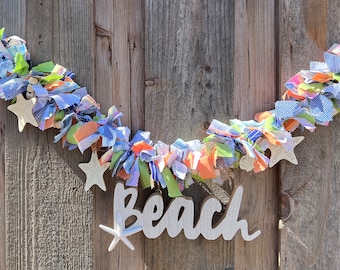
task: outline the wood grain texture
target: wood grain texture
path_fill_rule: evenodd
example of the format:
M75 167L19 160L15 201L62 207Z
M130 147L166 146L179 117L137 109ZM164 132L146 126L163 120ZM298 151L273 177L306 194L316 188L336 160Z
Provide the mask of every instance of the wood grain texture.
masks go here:
M339 196L340 192L339 173L340 156L338 150L340 143L339 135L340 129L339 115L334 120L329 127L318 127L314 133L302 132L306 139L297 147L297 157L300 163L297 167L283 162L280 168L282 186L281 213L283 220L283 226L281 230L280 261L282 269L340 269L340 223ZM340 42L340 27L339 18L340 6L338 1L328 0L330 1L283 1L280 5L280 33L281 85L293 75L301 69L308 69L310 60L323 61L323 51L328 49L334 42ZM302 134L298 130L295 135ZM282 86L281 92L285 91Z
M236 117L242 120L252 119L255 113L273 108L276 97L276 67L275 12L275 1L267 0L260 1L235 1L235 34L234 87L234 112ZM258 174L237 171L235 182L244 186L244 195L240 217L245 218L248 222L251 230L259 229L262 233L258 238L251 242L245 242L238 236L235 241L235 269L277 269L277 235L278 187L279 182L276 169L274 168Z
M0 269L6 269L6 228L5 223L6 225L5 202L5 138L6 104L1 101L0 108L0 140ZM0 1L0 15L1 27L5 25L4 20L5 22L6 14L4 11L4 8L8 8L9 5L14 2L6 1Z
M198 139L202 140L205 135L205 130L214 117L222 121L227 121L232 113L233 91L234 33L234 1L152 1L146 1L145 50L145 124L146 130L151 131L153 141L161 140L169 144L179 137L185 140ZM208 241L201 237L192 241L185 239L182 233L173 240L164 232L159 238L153 240L145 239L145 264L147 269L230 269L234 266L233 259L233 241L224 241L221 237L214 241ZM202 201L207 194L200 188L190 188L187 195L193 196L195 201Z
M0 115L1 113L0 122L0 269L5 269L6 265L6 231L5 222L6 218L5 211L5 121L6 107L4 103L1 103L0 108Z
M146 129L152 131L154 141L160 139L169 143L180 137L186 140L197 138L203 138L207 122L217 118L222 121L227 121L232 112L231 108L233 95L233 64L234 20L234 3L219 1L212 2L206 1L147 1L146 8L146 97Z
M8 238L6 234L6 220L5 193L6 185L5 187L6 177L5 173L6 171L5 154L6 142L5 144L6 134L6 118L8 114L6 107L8 105L2 102L1 107L1 117L0 115L1 123L1 161L0 194L0 269L6 269L6 264L7 260L6 255L6 239ZM19 1L1 1L0 16L1 23L1 27L6 27L6 33L17 33L17 35L22 35L24 32L25 10L25 6L24 1L17 0Z
M144 1L133 0L125 1L95 0L94 7L95 45L94 49L95 55L95 90L93 94L104 112L113 104L124 114L122 121L124 125L128 125L134 133L137 129L143 129L144 121ZM132 251L120 242L111 253L107 251L112 240L112 236L99 229L99 223L111 227L113 226L113 195L115 180L107 173L105 177L107 189L105 193L95 187L94 238L94 269L144 269L144 241L143 234L139 233L129 237L136 250Z
M6 218L5 211L5 123L6 105L3 101L0 104L0 269L6 269L6 231L5 222ZM0 2L0 18L3 18L3 2ZM1 25L5 24L1 20Z
M130 126L133 133L140 129L144 129L145 121L145 89L144 85L145 77L145 1L135 0L129 2L129 34L128 41L129 39L130 61L130 94L131 126Z
M6 269L92 269L92 226L93 222L92 211L92 194L83 192L83 174L77 166L82 157L78 152L68 152L59 145L53 144L53 137L57 131L50 130L44 133L28 125L19 135L16 116L8 111L5 115L5 193L6 237ZM92 56L91 41L88 37L92 32L92 16L91 1L3 1L3 22L8 34L20 35L27 40L32 57L33 64L52 59L72 70L79 70L77 82L92 88L92 71L91 60Z

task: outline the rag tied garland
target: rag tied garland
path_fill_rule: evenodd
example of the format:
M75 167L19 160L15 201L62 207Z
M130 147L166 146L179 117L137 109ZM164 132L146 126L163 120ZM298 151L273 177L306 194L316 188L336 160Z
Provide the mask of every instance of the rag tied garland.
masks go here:
M204 182L208 180L219 181L220 171L226 168L240 168L249 171L259 172L274 166L280 159L286 159L297 165L297 161L293 151L295 146L302 141L304 137L292 137L292 133L298 126L314 132L316 124L327 126L332 119L340 110L340 45L335 44L324 54L325 62L310 62L310 70L302 70L291 78L285 85L287 89L282 100L275 103L275 109L256 114L254 120L244 121L233 119L228 125L217 120L212 121L207 131L208 136L202 142L198 140L185 141L180 138L170 145L158 140L157 144L150 140L150 132L138 131L130 141L130 129L122 125L120 120L122 113L113 106L109 109L107 115L101 114L99 105L87 92L86 87L81 87L73 81L74 74L63 67L50 61L31 67L30 56L23 39L16 36L4 37L4 29L0 29L0 98L12 101L8 108L17 115L19 131L22 131L27 122L43 130L55 127L61 131L54 138L54 142L62 141L62 145L70 150L77 148L83 153L88 148L92 149L91 162L79 165L87 175L85 191L95 184L106 191L102 175L106 169L112 170L112 175L124 179L127 186L137 186L141 184L143 188L152 187L156 184L168 189L169 196L173 197L182 196L181 191L195 181ZM98 160L97 150L104 151Z

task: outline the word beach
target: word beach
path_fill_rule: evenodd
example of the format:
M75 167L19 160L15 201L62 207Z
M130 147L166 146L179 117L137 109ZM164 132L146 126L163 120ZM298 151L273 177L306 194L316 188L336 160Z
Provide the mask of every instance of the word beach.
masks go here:
M127 237L140 231L142 231L147 238L153 239L159 237L166 228L170 237L176 237L183 229L186 239L196 239L200 234L205 238L209 240L216 240L221 234L225 240L231 240L240 229L242 237L246 241L250 241L259 236L261 232L258 230L252 234L248 235L248 224L246 220L238 220L239 213L243 194L243 187L239 186L235 188L228 206L221 219L214 227L213 224L213 215L222 211L222 206L216 197L210 196L204 201L201 208L200 217L196 224L194 224L194 204L192 198L179 197L172 200L164 213L164 204L162 196L158 193L152 194L146 202L143 211L134 208L135 204L137 200L138 192L136 188L125 188L123 183L118 182L115 188L114 195L114 229L103 225L99 225L100 228L115 236L108 249L110 252L121 239L132 251L134 247ZM136 218L132 225L126 227L126 221L133 216Z

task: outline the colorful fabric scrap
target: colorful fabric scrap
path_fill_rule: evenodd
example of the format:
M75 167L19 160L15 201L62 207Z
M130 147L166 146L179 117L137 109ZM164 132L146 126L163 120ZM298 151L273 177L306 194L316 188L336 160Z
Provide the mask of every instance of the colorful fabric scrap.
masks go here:
M130 140L130 128L121 125L122 114L113 105L105 116L101 113L99 104L88 94L86 89L73 81L74 74L65 68L50 61L33 67L30 66L30 56L24 40L16 36L5 37L1 28L0 57L0 98L12 101L8 108L17 115L20 133L27 122L43 130L54 127L60 130L53 142L62 141L62 145L72 150L78 148L82 153L89 148L93 150L92 162L98 162L104 172L107 168L112 171L112 175L124 179L127 186L136 186L140 185L144 188L153 187L157 185L167 189L171 197L181 196L183 189L188 187L193 181L205 181L219 178L221 165L230 168L239 167L247 171L260 172L275 165L280 159L286 159L294 164L298 164L293 151L304 137L292 137L291 133L299 127L314 131L316 124L326 126L340 110L340 45L335 44L324 54L325 63L311 62L310 69L301 71L292 77L285 85L287 89L281 101L277 101L273 110L256 114L255 120L243 121L237 119L231 120L229 125L216 120L212 121L207 131L208 136L201 141L195 140L186 142L180 139L169 145L161 141L154 143L150 137L150 132L140 131ZM97 180L104 191L105 186L98 175ZM103 154L97 159L98 149ZM87 183L86 190L94 183ZM85 167L84 163L79 165Z

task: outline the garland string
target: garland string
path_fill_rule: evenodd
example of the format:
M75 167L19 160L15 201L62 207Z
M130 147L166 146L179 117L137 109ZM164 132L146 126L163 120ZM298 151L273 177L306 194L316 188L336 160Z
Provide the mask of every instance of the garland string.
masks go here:
M88 93L86 87L81 87L73 80L74 73L61 66L50 61L32 67L25 41L17 36L5 37L3 27L0 31L0 98L12 101L8 109L17 115L19 132L29 123L43 131L50 128L56 128L60 131L54 138L55 143L61 141L63 146L71 150L78 148L82 152L91 147L94 163L98 163L103 173L107 168L112 171L112 175L124 179L127 186L155 187L155 184L167 189L170 197L181 196L183 190L195 181L206 184L210 189L216 190L216 184L222 184L221 173L227 169L239 167L244 170L258 173L284 159L297 164L293 148L302 141L304 137L293 137L292 132L298 128L314 131L316 124L326 126L340 110L340 45L335 44L323 54L325 62L311 62L309 70L301 70L284 84L287 89L282 100L276 101L274 110L257 113L253 120L243 121L236 119L231 120L229 125L216 120L212 121L207 131L207 136L203 141L197 140L185 141L179 138L169 145L161 141L153 142L148 131L139 131L130 139L130 128L121 124L122 113L112 106L106 115L100 112L100 106ZM84 187L87 191L95 183L105 191L106 187L95 182ZM98 159L97 150L103 151L103 155ZM228 202L228 196L224 194L224 202Z

